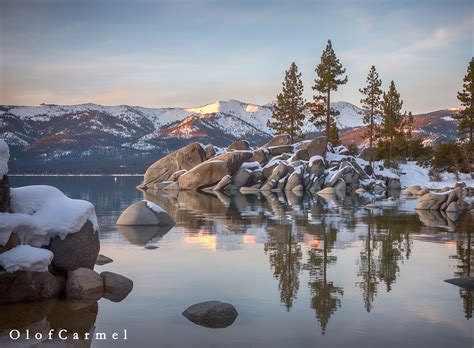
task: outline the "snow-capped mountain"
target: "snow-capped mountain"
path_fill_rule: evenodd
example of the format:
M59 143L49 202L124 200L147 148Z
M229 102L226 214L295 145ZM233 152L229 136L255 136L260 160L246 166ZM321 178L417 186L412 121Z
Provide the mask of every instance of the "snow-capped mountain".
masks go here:
M56 105L44 104L36 106L0 106L0 137L4 138L11 147L12 156L11 167L13 172L51 171L92 172L143 172L145 167L164 154L192 141L211 143L217 146L225 146L237 139L244 138L255 144L262 144L272 136L272 132L267 125L272 113L271 104L259 105L229 99L198 107L184 108L149 108L123 105L113 106L105 106L94 104L66 105ZM341 135L355 133L362 124L361 110L356 106L346 102L336 102L331 105L340 111L339 126L342 130ZM318 131L307 119L302 129L306 133L314 133Z

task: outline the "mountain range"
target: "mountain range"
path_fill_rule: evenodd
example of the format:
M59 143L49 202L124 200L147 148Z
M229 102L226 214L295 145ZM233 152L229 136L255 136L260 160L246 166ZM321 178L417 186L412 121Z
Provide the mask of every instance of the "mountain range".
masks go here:
M272 113L271 104L259 105L232 100L227 100L192 108L149 108L123 105L115 106L104 106L95 104L63 105L43 104L36 106L18 106L4 105L0 106L0 136L9 144L11 153L10 168L11 173L143 173L147 166L165 154L193 141L220 146L225 146L238 139L246 139L253 145L264 144L273 134L266 124ZM448 109L414 116L414 134L430 145L455 139L457 135L456 122L451 116L455 109ZM342 143L363 145L362 135L364 131L360 108L350 103L340 101L331 104L341 113L338 121ZM304 133L313 135L319 132L306 118L303 128Z

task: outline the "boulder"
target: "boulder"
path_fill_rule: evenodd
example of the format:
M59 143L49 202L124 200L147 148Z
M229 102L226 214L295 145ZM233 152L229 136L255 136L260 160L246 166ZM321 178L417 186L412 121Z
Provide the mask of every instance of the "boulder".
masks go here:
M128 225L130 226L139 225L143 226L147 225L160 226L164 226L175 225L174 219L164 210L159 206L149 201L144 200L131 204L122 214L121 214L116 223L118 225Z
M299 185L295 186L292 190L292 192L297 193L302 193L304 190L304 186L302 185Z
M133 287L133 281L126 277L112 272L105 271L100 274L103 280L104 286L104 297L114 302L119 302L126 298L128 294L132 291Z
M287 165L283 163L279 163L273 170L271 175L270 175L265 183L260 190L264 191L268 191L274 188L278 185L279 181L287 175L289 169Z
M103 294L104 290L104 283L103 278L99 274L92 270L87 268L79 268L75 270L68 272L66 285L65 290L65 295L68 300L97 300L101 298Z
M180 190L178 182L176 181L177 182L173 182L168 185L167 186L163 188L163 190L168 191L176 191Z
M421 201L416 205L415 210L428 210L432 207L435 202L434 200L423 200L425 201Z
M112 261L114 260L104 255L100 254L99 254L96 261L96 265L97 265L101 266L106 264L114 262Z
M387 181L387 188L390 190L397 190L401 189L401 187L400 180L397 178L388 178Z
M231 182L231 176L229 175L225 175L217 184L213 189L213 191L219 191L223 190L227 187L230 186Z
M313 174L318 177L324 173L325 167L325 162L322 156L316 156L311 158L308 167L309 172Z
M226 153L218 156L207 162L220 161L224 161L226 164L230 175L234 174L239 170L243 163L248 161L253 157L253 152L247 151L235 151Z
M239 189L244 186L248 186L248 183L251 181L252 177L252 171L251 171L247 169L240 169L232 178L233 184L236 189Z
M287 134L282 134L274 137L267 143L261 147L268 147L284 145L290 145L291 143L291 136Z
M98 232L94 230L91 222L87 221L84 225L78 232L70 234L63 240L58 236L51 239L49 248L54 255L52 262L54 266L61 270L71 271L80 268L88 268L93 269L99 252L100 246L99 236Z
M453 202L455 201L451 202L448 206L447 205L446 212L456 213L460 211L461 210L458 205L457 202Z
M250 149L250 145L248 141L244 140L241 139L236 141L230 145L229 145L227 149L230 150L248 150Z
M261 148L254 151L250 161L255 161L263 165L267 163L269 157L269 153L268 149L265 148Z
M146 171L145 173L143 182L140 188L146 189L154 187L154 183L168 180L173 173L183 169L189 170L207 159L207 148L206 150L198 143L192 143L171 153L152 164Z
M234 322L238 315L236 308L231 304L218 301L209 301L195 304L187 308L182 314L189 320L198 325L210 328L224 328L230 326Z
M404 189L403 194L404 195L417 195L417 194L421 189L422 188L418 185L411 185Z
M268 164L264 167L262 171L264 178L268 178L267 179L272 175L273 171L280 163L281 162L275 161Z
M7 175L2 175L4 176L0 178L0 213L3 212L9 212L10 210L10 189L9 180Z
M307 149L299 149L296 153L294 157L295 159L307 161L310 159L309 153Z
M171 175L168 181L164 181L169 183L174 182L178 180L180 176L187 172L187 170L185 169L183 169L176 172Z
M295 172L291 173L288 179L284 188L285 191L292 191L296 187L301 185L302 183L301 175L299 172L293 171Z
M328 141L327 137L323 136L314 139L309 142L306 148L310 157L316 156L317 155L324 157L326 153Z
M342 179L340 178L333 187L336 192L345 192L346 190L346 182Z
M317 192L318 195L335 195L336 193L336 189L335 191L334 187L327 187Z
M277 146L269 147L268 149L271 155L272 156L276 156L281 155L285 153L292 153L294 150L294 146L292 145L279 145L281 146Z
M215 156L216 154L216 150L213 145L207 145L205 149L205 159L208 160Z
M373 169L371 165L365 165L363 171L364 169L364 171L368 176L372 176L373 172L374 173Z
M227 163L223 160L218 160L216 156L216 159L215 159L201 163L184 174L178 179L178 183L179 189L184 190L199 190L217 184L224 176L233 174L229 170Z
M9 303L29 301L38 301L54 297L60 294L62 289L54 275L49 272L41 272L19 271L11 273L0 271L0 304Z

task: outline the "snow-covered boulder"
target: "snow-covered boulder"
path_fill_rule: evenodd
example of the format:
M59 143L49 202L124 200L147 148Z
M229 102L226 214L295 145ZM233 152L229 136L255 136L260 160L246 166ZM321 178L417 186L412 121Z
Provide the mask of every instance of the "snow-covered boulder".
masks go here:
M36 185L11 189L11 196L10 203L12 213L0 213L0 245L4 245L8 240L13 230L24 244L40 247L49 245L51 238L57 237L64 239L70 234L80 231L87 221L91 222L94 232L98 230L98 224L94 206L89 202L82 200L70 199L55 187L42 185Z
M248 141L244 140L240 139L242 140L238 140L233 143L229 145L227 149L231 151L232 150L248 150L250 149L250 145Z
M159 206L151 201L144 200L132 204L121 214L116 223L117 225L136 226L172 226L176 223L171 216L163 209Z

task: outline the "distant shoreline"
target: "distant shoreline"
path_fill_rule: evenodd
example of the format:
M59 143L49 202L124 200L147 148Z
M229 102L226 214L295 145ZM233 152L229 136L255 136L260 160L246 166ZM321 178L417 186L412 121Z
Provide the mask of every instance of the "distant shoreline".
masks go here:
M127 177L131 176L135 177L142 176L145 174L8 174L9 177L18 176L68 176L115 176L119 176L123 177L127 176Z

